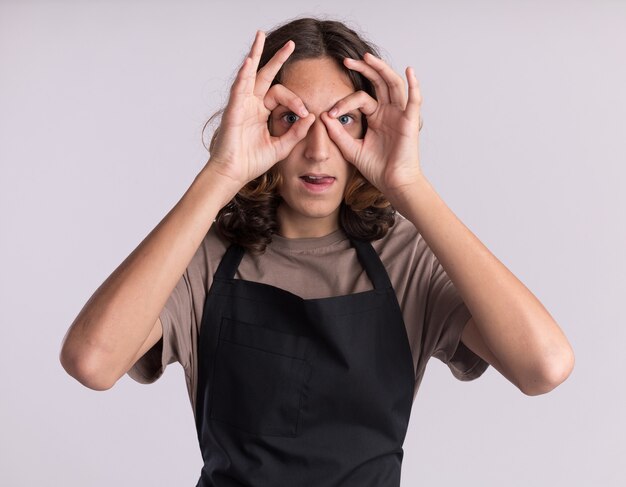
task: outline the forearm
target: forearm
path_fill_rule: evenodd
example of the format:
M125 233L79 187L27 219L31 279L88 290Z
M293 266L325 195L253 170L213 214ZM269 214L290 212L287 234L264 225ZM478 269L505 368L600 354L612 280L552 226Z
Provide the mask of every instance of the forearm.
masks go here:
M74 320L64 339L61 355L61 361L68 372L102 388L115 382L129 367L131 361L148 336L169 296L188 265L214 220L220 208L227 202L230 195L226 186L205 168L195 179L187 191L174 207L123 262L111 274L94 293Z
M572 360L573 352L561 329L541 303L480 241L456 216L439 196L426 178L422 177L408 190L391 201L398 211L413 223L436 256L464 300L487 346L514 382L523 386L554 379L567 368L564 364Z

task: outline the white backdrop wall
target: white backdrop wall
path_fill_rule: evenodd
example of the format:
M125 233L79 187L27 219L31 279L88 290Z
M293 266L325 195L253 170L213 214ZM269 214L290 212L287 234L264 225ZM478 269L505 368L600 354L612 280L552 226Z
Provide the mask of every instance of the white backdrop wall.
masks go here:
M380 47L386 60L401 74L408 64L415 68L423 95L420 157L424 172L448 205L479 238L539 298L564 330L576 352L576 367L568 380L546 396L527 397L490 367L480 379L467 383L456 381L442 362L431 360L415 402L405 446L402 486L626 486L622 455L625 450L624 311L626 236L624 182L626 175L626 1L459 1L311 2L267 0L263 2L171 1L0 1L0 201L1 205L0 274L0 484L4 486L193 486L202 465L182 368L173 363L156 383L143 387L125 376L109 391L97 392L84 387L64 372L57 358L65 331L93 292L177 202L208 158L199 134L205 121L226 99L230 84L258 29L268 30L288 18L307 15L342 19Z

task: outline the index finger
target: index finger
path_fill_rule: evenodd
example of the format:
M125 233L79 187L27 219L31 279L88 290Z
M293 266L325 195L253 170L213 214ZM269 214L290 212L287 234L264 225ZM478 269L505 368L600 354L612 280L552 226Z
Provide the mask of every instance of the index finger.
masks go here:
M381 59L370 53L366 53L364 56L364 61L376 71L377 71L387 84L391 103L397 104L400 108L404 110L406 106L406 90L403 78L397 73L386 63Z
M292 53L295 48L295 42L289 39L272 57L258 72L256 77L256 81L254 89L254 94L259 97L264 97L271 85L271 84L279 70ZM258 67L258 61L256 65Z

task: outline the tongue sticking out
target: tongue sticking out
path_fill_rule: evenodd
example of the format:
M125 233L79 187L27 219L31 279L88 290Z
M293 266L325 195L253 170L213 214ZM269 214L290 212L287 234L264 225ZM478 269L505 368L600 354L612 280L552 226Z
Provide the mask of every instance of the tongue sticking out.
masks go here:
M303 176L302 179L307 182L313 184L326 184L331 182L335 179L332 177L320 177L316 178L308 176Z

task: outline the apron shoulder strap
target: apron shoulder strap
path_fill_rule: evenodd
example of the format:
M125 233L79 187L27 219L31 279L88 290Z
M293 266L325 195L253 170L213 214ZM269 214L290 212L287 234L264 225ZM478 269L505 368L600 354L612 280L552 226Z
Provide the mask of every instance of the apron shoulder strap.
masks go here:
M215 278L231 279L233 278L246 250L236 243L231 243L220 262L215 274Z
M350 239L357 253L358 258L365 269L368 276L377 290L384 290L392 287L388 274L380 258L370 242L354 238Z

